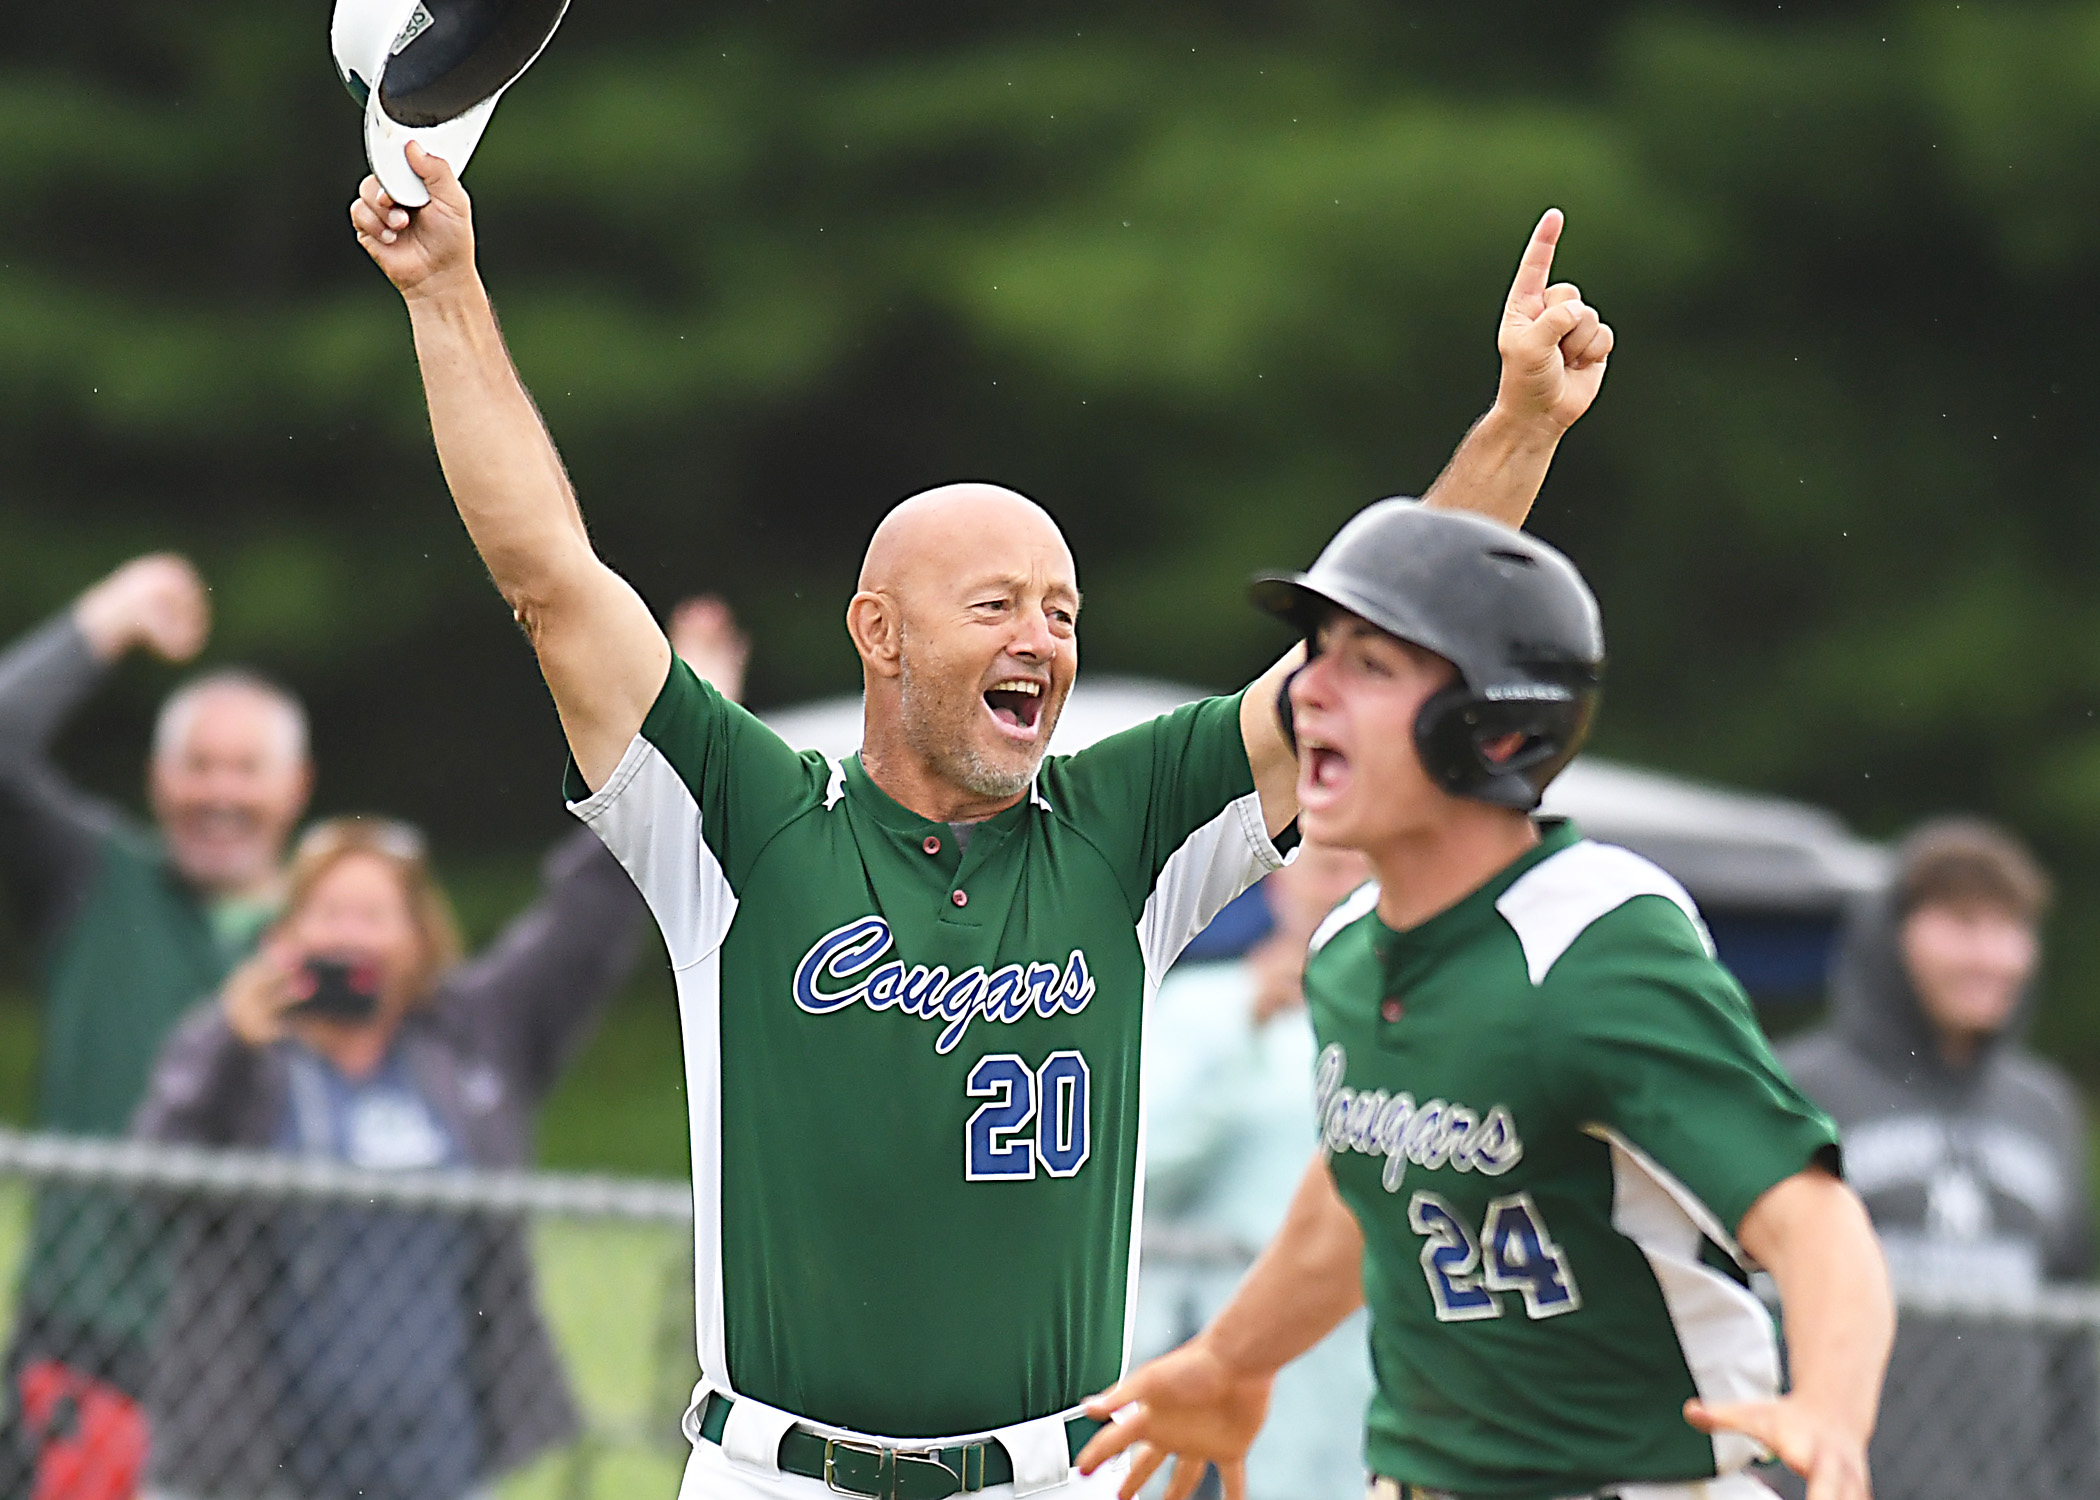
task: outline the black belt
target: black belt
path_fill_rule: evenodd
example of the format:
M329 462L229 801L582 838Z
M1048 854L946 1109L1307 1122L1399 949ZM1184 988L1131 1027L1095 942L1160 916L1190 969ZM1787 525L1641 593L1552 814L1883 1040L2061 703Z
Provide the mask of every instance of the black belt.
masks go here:
M824 1482L832 1491L869 1500L939 1500L1013 1481L1011 1457L997 1439L944 1447L911 1447L826 1437L800 1427L791 1427L781 1439L776 1461L783 1472ZM734 1399L711 1391L702 1404L698 1428L700 1437L719 1446ZM1069 1458L1075 1459L1088 1440L1106 1424L1084 1416L1073 1416L1064 1423Z

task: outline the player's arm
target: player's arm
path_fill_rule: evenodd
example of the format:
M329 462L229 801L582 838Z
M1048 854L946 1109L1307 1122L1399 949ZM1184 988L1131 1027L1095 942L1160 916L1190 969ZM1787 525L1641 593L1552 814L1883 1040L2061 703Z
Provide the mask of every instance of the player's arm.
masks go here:
M1553 208L1541 217L1522 256L1505 305L1497 340L1501 366L1495 405L1470 430L1424 498L1430 505L1478 512L1513 526L1522 526L1543 483L1562 436L1591 406L1601 387L1614 341L1613 332L1571 283L1548 283L1565 216Z
M1686 1405L1686 1419L1703 1432L1734 1430L1756 1439L1809 1481L1808 1500L1871 1500L1867 1453L1895 1328L1893 1301L1884 1259L1864 1206L1850 1188L1829 1173L1814 1167L1780 1181L1755 1201L1738 1228L1738 1243L1779 1283L1792 1389L1777 1401L1710 1405L1694 1400Z
M1521 259L1504 308L1498 336L1501 369L1495 404L1472 426L1424 498L1429 505L1473 511L1518 527L1526 520L1563 435L1588 409L1602 385L1614 335L1572 283L1550 284L1550 272L1565 217L1555 208L1541 218ZM1284 732L1276 709L1284 682L1303 660L1302 646L1277 663L1256 682L1242 705L1242 730L1266 822L1273 836L1297 816L1295 748Z
M1337 1193L1324 1153L1313 1160L1276 1238L1258 1258L1232 1299L1203 1332L1184 1346L1146 1364L1086 1404L1097 1420L1122 1413L1091 1440L1077 1459L1085 1474L1128 1449L1132 1465L1119 1493L1130 1500L1169 1456L1177 1462L1166 1500L1186 1500L1201 1478L1206 1463L1217 1463L1228 1500L1245 1500L1244 1454L1261 1429L1275 1372L1317 1343L1361 1303L1361 1232Z
M459 513L490 574L534 644L579 770L592 789L602 788L640 728L668 673L672 650L640 596L596 557L559 454L513 364L475 266L470 201L447 164L411 143L407 160L430 187L431 203L413 211L401 208L368 176L350 210L359 241L401 293L408 308L439 457Z

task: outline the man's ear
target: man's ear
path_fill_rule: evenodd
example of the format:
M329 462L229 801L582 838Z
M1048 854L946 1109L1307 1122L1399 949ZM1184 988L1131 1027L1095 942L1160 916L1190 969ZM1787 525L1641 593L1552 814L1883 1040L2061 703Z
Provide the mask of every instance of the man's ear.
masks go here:
M893 600L880 592L860 591L849 603L846 615L846 626L857 652L869 670L880 676L895 677L901 673L901 620Z

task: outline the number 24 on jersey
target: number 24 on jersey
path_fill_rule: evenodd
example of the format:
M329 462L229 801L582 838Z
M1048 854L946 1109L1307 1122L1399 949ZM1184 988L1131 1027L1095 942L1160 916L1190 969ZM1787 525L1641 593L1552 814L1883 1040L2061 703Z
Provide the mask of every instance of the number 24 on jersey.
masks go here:
M1409 1227L1425 1238L1420 1259L1439 1321L1453 1322L1500 1318L1503 1314L1502 1293L1521 1294L1526 1314L1535 1321L1577 1310L1582 1302L1566 1253L1553 1241L1530 1194L1521 1192L1490 1201L1477 1239L1449 1202L1435 1193L1416 1191L1408 1204Z

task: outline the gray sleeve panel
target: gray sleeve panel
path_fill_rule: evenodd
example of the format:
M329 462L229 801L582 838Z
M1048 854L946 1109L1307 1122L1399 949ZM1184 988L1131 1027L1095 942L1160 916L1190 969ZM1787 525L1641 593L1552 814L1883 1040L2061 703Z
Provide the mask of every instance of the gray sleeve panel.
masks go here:
M495 941L445 979L439 1005L447 1022L470 1032L477 1052L502 1060L509 1078L535 1102L551 1089L632 967L647 909L629 874L590 828L581 828L557 843L542 864L542 895L507 925Z
M95 658L70 614L65 612L0 653L0 874L48 949L75 917L94 877L103 844L123 819L115 809L69 784L48 758L49 745L68 715L101 681L107 668Z

